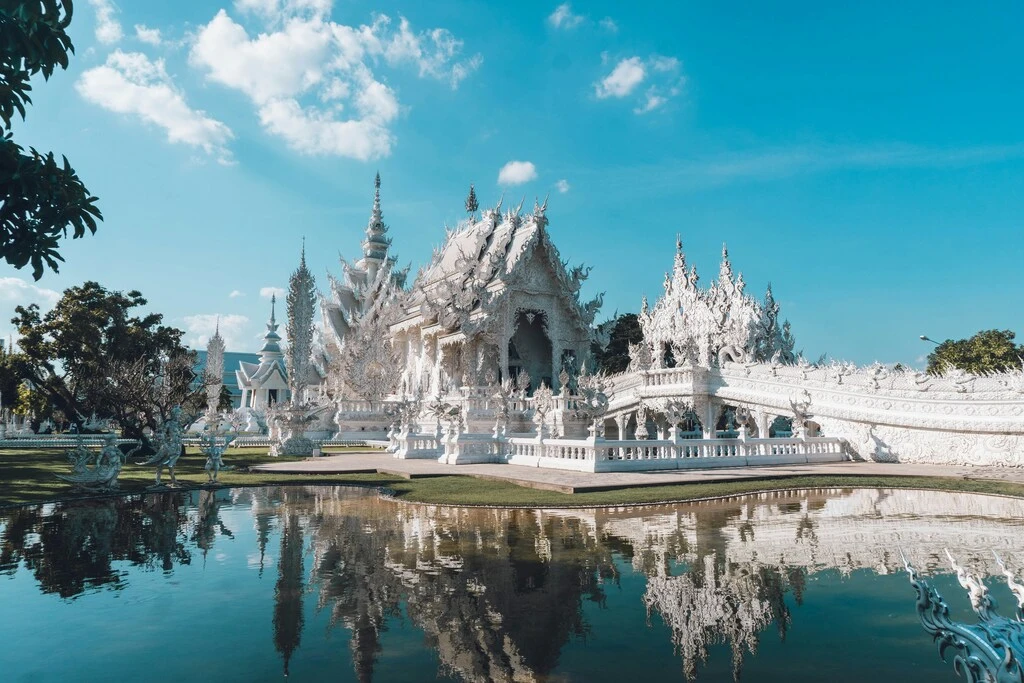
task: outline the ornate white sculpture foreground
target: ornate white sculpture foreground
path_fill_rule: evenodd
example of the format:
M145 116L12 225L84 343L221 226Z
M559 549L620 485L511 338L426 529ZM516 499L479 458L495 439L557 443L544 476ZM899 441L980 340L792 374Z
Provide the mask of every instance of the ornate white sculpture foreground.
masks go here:
M954 671L971 683L1010 683L1024 680L1024 597L1015 591L1018 602L1017 614L1011 619L995 613L995 603L988 594L988 589L981 580L959 565L947 549L947 555L961 585L969 593L972 608L981 621L970 626L950 619L948 606L936 590L922 578L904 557L904 564L912 585L917 590L917 611L925 630L931 635L937 644L940 657L945 661L948 652L952 650ZM1019 587L1010 572L1006 572L997 554L997 561L1006 574L1008 583L1013 588Z
M161 476L164 466L168 469L171 479L171 485L176 486L175 468L177 462L185 449L182 443L181 408L176 405L171 411L170 417L161 426L161 433L154 438L158 450L148 460L137 464L149 466L156 465L155 486L162 486Z
M117 436L109 433L105 438L105 442L100 452L94 455L81 441L75 449L65 452L72 467L72 473L68 475L56 475L59 479L74 484L74 489L90 492L103 492L116 490L118 486L117 479L127 458L140 448L142 444L124 454L117 445Z

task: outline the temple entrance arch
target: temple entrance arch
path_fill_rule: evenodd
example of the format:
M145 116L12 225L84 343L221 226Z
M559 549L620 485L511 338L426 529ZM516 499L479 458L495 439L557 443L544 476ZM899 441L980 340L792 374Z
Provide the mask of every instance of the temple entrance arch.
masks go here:
M528 372L530 379L529 391L531 392L543 383L550 387L553 386L553 357L552 344L547 329L547 316L545 312L536 310L520 310L516 312L514 333L509 341L508 352L509 363L508 376L515 379L523 372Z

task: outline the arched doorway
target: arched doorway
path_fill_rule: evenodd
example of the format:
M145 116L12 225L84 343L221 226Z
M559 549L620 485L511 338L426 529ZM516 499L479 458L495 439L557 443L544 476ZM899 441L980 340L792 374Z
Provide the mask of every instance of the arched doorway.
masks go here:
M533 310L517 311L515 323L515 331L509 342L509 376L515 378L524 371L530 374L530 393L543 383L550 387L553 386L552 377L552 344L547 333L546 315L542 312Z

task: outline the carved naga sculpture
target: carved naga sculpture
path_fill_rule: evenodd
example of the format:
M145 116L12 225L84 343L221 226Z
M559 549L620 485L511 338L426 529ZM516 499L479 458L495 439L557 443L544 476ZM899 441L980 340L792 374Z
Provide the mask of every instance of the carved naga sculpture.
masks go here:
M939 594L926 580L922 579L906 559L901 550L900 554L912 585L917 592L917 612L925 631L932 636L938 647L939 654L945 662L947 654L952 650L954 671L970 683L992 682L997 683L1009 683L1024 680L1024 623L1021 618L1011 619L1000 616L994 612L994 604L982 583L959 566L947 552L960 583L969 590L973 607L980 619L979 623L970 625L952 621L947 605ZM1004 566L1011 586L1018 586ZM1017 598L1024 604L1024 594L1014 591Z

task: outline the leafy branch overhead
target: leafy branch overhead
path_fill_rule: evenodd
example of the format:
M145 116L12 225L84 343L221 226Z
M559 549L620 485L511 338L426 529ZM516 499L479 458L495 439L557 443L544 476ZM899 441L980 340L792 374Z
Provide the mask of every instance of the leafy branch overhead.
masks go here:
M3 127L3 136L0 140L0 256L17 269L31 264L34 279L40 279L46 267L56 272L63 259L59 252L59 241L70 233L73 238L82 238L87 232L94 233L102 215L96 204L97 198L92 196L66 158L57 159L52 152L43 154L32 148L27 151L14 142L11 130L16 114L25 119L27 105L32 104L30 78L40 72L47 81L57 67L67 69L69 54L75 50L66 30L71 20L73 9L72 0L41 0L18 2L0 1L0 121Z

